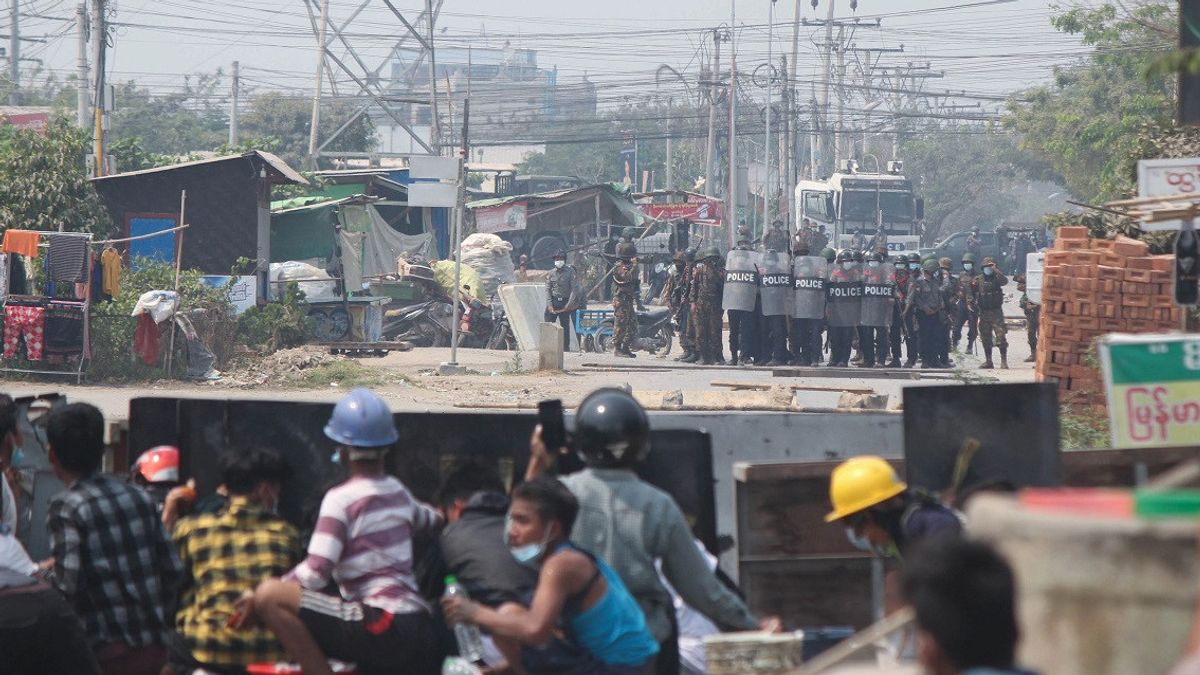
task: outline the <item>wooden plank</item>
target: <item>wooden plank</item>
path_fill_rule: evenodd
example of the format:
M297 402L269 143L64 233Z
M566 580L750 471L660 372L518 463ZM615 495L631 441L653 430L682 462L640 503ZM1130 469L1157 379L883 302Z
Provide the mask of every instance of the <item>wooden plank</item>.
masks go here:
M775 386L784 386L794 391L834 392L835 393L846 392L860 394L872 394L876 393L874 389L870 388L838 387L828 387L812 385L801 385L797 384L787 385L775 385L751 382L714 380L710 382L710 386L716 387L731 388L735 390L754 390L759 391L768 390Z

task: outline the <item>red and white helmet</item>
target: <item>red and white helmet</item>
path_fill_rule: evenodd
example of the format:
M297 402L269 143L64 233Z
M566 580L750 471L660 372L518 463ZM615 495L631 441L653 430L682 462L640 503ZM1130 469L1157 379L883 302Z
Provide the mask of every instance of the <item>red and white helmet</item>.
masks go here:
M135 467L144 480L150 483L179 483L179 449L173 446L161 445L146 451L136 460Z

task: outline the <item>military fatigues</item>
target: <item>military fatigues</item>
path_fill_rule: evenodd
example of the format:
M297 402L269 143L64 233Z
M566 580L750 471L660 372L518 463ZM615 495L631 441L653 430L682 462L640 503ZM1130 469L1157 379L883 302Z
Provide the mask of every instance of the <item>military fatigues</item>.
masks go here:
M763 249L784 252L790 250L788 235L786 231L782 229L772 229L764 236L763 243Z
M617 263L613 271L614 291L613 301L614 313L614 353L632 353L631 347L638 331L636 311L636 304L639 293L639 272L637 263L622 260Z
M944 334L940 341L941 348L939 354L939 361L945 364L949 364L949 353L952 342L952 327L957 318L960 309L959 300L958 277L954 275L948 270L941 268L935 277L942 289L943 302L944 306L943 317Z
M922 274L910 283L906 309L915 316L919 335L919 345L922 367L937 367L941 365L942 346L946 336L945 325L943 320L944 302L941 286L936 279Z
M690 287L691 314L694 323L696 347L705 363L712 363L722 358L721 335L721 300L724 277L724 269L719 259L709 258L695 262Z
M564 328L563 347L565 352L569 350L571 336L574 332L573 322L575 310L578 308L584 292L577 273L574 268L568 265L560 269L551 269L547 275L547 307L543 321L550 323L558 323Z
M1020 306L1024 313L1026 318L1027 328L1027 338L1031 351L1031 356L1028 360L1033 360L1037 350L1039 321L1040 319L1040 304L1036 303L1029 299L1027 294L1023 293L1020 302Z
M990 366L992 361L991 356L993 346L999 347L1003 366L1007 368L1007 346L1006 329L1003 311L1003 288L1008 282L1007 277L995 267L993 275L980 274L973 282L979 302L979 315L980 335L986 356L985 366Z
M682 270L672 268L661 296L666 298L668 307L678 326L680 345L685 355L691 354L694 345L689 323L690 304L687 300L689 287L689 279L693 263L686 263Z
M902 342L907 342L910 358L915 359L915 347L914 336L907 331L905 326L907 317L904 313L904 304L908 294L909 274L907 268L896 270L896 280L897 298L893 315L892 323L889 334L892 366L899 366L902 356Z
M973 348L978 336L978 300L974 285L974 279L979 276L975 271L970 272L964 271L959 278L959 313L954 322L953 342L956 348L962 337L962 328L965 322L968 328L967 341L967 354L973 353Z

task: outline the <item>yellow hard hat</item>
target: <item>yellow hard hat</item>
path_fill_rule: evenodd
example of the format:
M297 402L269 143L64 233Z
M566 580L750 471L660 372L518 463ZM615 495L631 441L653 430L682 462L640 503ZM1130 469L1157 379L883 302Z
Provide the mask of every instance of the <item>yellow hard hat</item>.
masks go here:
M887 461L877 456L861 456L846 460L832 471L830 487L830 497L833 509L825 518L826 522L833 522L864 510L899 495L907 489L907 485L901 481L892 467Z

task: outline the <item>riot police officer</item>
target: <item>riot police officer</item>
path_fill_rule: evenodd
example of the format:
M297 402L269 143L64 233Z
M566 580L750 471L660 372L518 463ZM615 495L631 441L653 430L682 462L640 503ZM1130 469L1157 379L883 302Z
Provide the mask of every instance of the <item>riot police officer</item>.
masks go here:
M919 344L922 368L938 368L945 367L941 361L942 345L946 337L946 328L944 320L944 311L945 307L942 284L936 279L938 264L936 260L929 259L924 262L921 276L911 283L905 310L915 316L920 336Z
M721 305L728 314L731 354L730 365L747 364L758 356L758 313L762 313L759 296L759 263L761 256L751 248L749 231L741 230L735 248L729 251L726 257Z
M905 333L903 307L907 294L909 279L908 263L904 255L896 255L893 260L895 275L896 298L893 304L892 320L889 330L891 360L887 365L892 368L897 368L901 367L902 345L905 339L909 339Z
M788 316L792 311L794 303L792 286L791 263L786 251L777 251L769 248L761 257L759 270L760 304L764 318L762 324L764 336L762 351L763 356L769 359L767 366L785 365L790 361L786 347L787 340Z
M793 362L803 366L810 366L819 362L821 351L821 331L826 305L826 287L829 274L828 263L823 257L811 254L806 244L801 242L796 249L793 264L794 305L792 314Z
M914 251L907 254L906 259L908 270L908 274L904 292L904 304L902 308L902 318L906 339L906 359L903 367L911 368L916 365L920 356L920 336L918 323L913 312L909 311L907 302L913 285L922 275L922 261L919 253Z
M858 329L859 341L863 356L862 366L867 368L885 365L889 343L888 334L895 310L896 284L894 267L886 264L886 257L881 251L877 250L869 254L866 266L862 271L863 285L862 310Z
M836 264L830 273L828 289L827 321L831 348L830 367L848 367L855 330L859 324L863 289L860 271L851 251L843 250L837 255Z

